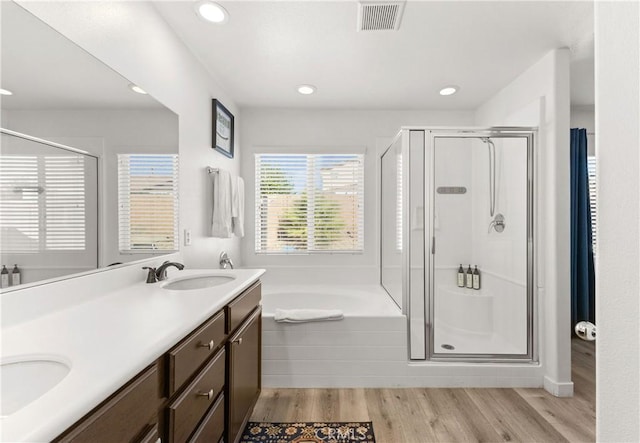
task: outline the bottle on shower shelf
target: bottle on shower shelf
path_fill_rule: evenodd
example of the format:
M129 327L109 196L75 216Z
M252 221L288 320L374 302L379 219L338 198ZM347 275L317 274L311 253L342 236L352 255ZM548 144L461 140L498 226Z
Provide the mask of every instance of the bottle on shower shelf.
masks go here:
M6 267L6 265L2 265L2 269L0 273L1 277L1 281L0 286L1 288L5 288L9 287L9 273Z
M457 286L460 287L465 287L465 275L464 270L462 266L462 264L460 264L460 265L457 272Z
M473 275L470 263L466 272L466 287L471 289L472 287L473 289Z
M473 273L473 289L478 290L481 288L480 273L477 266L476 264Z
M14 267L12 271L11 278L11 286L16 286L21 284L21 272L19 268L18 269L17 264L14 264Z

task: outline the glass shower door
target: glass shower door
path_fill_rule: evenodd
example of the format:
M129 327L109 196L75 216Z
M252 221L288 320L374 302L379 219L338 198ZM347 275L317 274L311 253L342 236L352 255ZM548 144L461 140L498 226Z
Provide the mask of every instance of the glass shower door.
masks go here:
M532 314L532 238L531 234L532 198L532 135L507 136L500 134L489 135L431 134L429 154L432 158L430 199L431 207L431 235L432 251L430 313L432 329L430 345L432 358L530 358L532 350L531 334Z

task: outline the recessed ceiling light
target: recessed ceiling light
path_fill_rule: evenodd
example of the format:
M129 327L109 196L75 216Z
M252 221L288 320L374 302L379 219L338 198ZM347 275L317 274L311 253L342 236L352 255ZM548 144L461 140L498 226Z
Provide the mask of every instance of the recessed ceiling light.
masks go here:
M229 15L225 8L217 3L211 1L205 0L206 1L201 1L196 4L196 11L198 15L206 21L218 24L222 24L228 22Z
M303 84L304 85L300 85L297 87L297 91L301 94L305 95L309 95L315 93L317 88L313 85Z
M6 89L0 88L0 95L4 95L9 96L14 94L10 91Z
M129 88L133 91L139 94L143 94L145 95L148 93L140 87L134 84L129 84Z
M459 89L459 87L454 85L450 85L452 86L447 86L443 88L439 91L440 95L445 96L447 96L455 94Z

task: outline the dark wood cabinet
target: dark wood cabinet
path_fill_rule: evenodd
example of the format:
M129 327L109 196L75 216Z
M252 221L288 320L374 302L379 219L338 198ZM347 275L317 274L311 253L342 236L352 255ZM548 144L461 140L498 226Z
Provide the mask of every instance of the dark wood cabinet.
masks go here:
M220 441L224 435L225 425L225 398L223 393L218 398L189 440L189 443L216 443Z
M168 360L169 372L168 382L169 396L173 393L188 380L203 363L213 356L217 349L224 345L226 336L225 331L226 325L224 309L216 314L211 319L206 322L189 336L168 352Z
M224 442L233 443L237 441L252 411L261 389L261 285L258 281L231 301L164 354L158 361L141 373L57 438L55 442L122 442L147 443L218 442L224 437Z
M227 370L227 443L234 443L238 441L251 413L260 393L261 383L261 308L257 307L252 314L233 335L227 342L228 365Z
M157 429L159 399L159 379L158 365L155 363L137 376L121 389L60 436L53 442L96 443L103 442L107 443L116 442L135 442L146 441L152 429Z

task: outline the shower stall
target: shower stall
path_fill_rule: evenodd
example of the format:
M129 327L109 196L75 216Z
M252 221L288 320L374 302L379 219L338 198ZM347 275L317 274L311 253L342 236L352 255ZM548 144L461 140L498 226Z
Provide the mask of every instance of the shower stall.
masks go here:
M381 284L408 318L408 347L410 360L487 362L514 361L528 362L537 360L536 347L534 284L534 243L535 185L534 180L535 128L509 127L478 129L407 127L402 129L381 157Z

